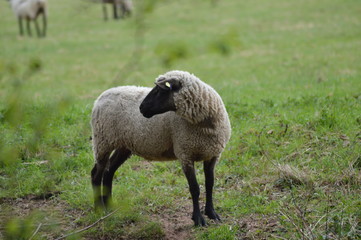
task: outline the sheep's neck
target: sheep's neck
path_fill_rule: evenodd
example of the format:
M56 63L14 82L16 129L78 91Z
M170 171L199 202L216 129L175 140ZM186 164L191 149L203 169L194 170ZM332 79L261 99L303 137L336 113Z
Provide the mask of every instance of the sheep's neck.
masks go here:
M222 101L217 93L211 88L204 87L197 89L197 95L193 92L185 92L182 94L180 99L175 99L175 104L179 103L176 113L183 118L192 124L199 124L202 128L206 129L210 129L215 128L220 114L222 114L220 107L223 105Z

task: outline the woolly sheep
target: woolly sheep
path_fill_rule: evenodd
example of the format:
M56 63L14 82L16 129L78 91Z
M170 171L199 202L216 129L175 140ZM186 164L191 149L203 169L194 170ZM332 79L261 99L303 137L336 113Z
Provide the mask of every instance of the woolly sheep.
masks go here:
M193 202L193 213L192 218L196 226L206 224L199 207L199 196L200 192L195 173L194 161L203 161L205 177L206 197L205 213L210 219L221 220L213 206L212 193L214 182L214 167L230 137L231 130L228 115L221 98L214 89L190 73L182 71L171 71L157 77L154 89L143 87L128 86L112 88L102 93L95 102L91 120L93 135L92 134L94 156L96 161L91 173L91 177L94 194L95 209L108 207L111 197L113 176L118 167L124 163L133 153L148 160L158 160L162 161L179 159L188 182Z
M121 13L122 13L121 17L123 18L128 16L132 16L131 15L133 9L133 5L132 0L122 0L120 1Z
M106 4L112 4L113 6L113 15L114 19L118 19L118 9L122 10L121 11L121 17L123 18L131 15L131 14L133 7L132 0L102 0L103 6L103 12L104 20L106 20L108 19L107 15Z
M26 19L27 32L29 36L33 35L31 34L30 21L34 21L38 37L45 37L46 35L47 21L47 0L10 0L10 3L13 10L18 19L20 35L23 35L23 28L22 19ZM42 14L43 22L43 28L41 32L40 30L37 21L37 17Z

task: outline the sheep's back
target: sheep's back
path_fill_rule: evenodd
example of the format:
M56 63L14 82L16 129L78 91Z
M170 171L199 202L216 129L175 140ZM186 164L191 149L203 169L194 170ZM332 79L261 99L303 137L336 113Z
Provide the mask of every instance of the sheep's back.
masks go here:
M139 107L146 95L150 92L151 88L127 86L110 89L101 94L94 105L92 116L93 140L93 145L98 145L106 151L112 150L119 147L125 147L135 154L150 160L155 159L159 160L173 158L172 154L168 154L172 151L171 133L169 123L170 116L176 115L171 112L154 116L151 118L145 118L140 112Z

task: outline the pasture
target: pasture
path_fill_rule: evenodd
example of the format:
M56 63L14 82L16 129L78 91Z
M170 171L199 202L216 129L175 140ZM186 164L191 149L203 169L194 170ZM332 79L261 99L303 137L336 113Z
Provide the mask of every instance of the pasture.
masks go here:
M46 38L19 37L16 19L7 1L0 1L0 239L7 239L86 239L360 239L361 233L361 7L359 0L286 1L246 0L211 1L193 0L174 1L168 0L134 0L135 9L131 18L122 20L103 20L101 5L85 0L49 0L48 30ZM108 213L94 213L90 174L93 164L91 142L90 116L94 100L107 88L123 85L153 86L158 75L174 69L189 71L216 89L225 103L232 125L232 136L215 171L214 205L222 220L221 224L208 220L208 227L194 228L191 218L192 205L187 183L179 162L149 162L134 156L116 172L113 191L116 211ZM200 204L204 205L204 181L202 164L197 164L197 175L201 188Z

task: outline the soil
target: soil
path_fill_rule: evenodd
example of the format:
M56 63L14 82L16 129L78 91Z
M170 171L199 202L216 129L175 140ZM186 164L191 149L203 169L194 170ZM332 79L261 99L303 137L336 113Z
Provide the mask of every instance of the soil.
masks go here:
M192 214L192 205L188 205L179 207L175 212L174 209L163 209L161 212L159 211L151 216L151 218L158 222L161 222L165 235L164 240L185 240L191 239L191 234L194 224L191 218Z
M23 219L32 219L33 225L30 232L35 232L41 222L41 227L37 233L38 237L49 239L55 239L66 234L86 227L79 224L79 220L87 214L79 210L74 210L62 200L58 199L57 194L50 194L47 196L38 197L34 196L29 196L22 198L12 198L0 199L0 239L4 238L5 223L9 220L14 218ZM159 222L162 226L164 234L163 240L186 240L191 239L194 232L193 222L191 218L192 212L192 206L191 202L181 201L176 209L172 208L162 208L148 215L152 221ZM277 236L277 233L285 230L280 227L277 216L262 216L255 214L239 219L232 219L224 215L222 224L237 225L243 234L237 237L241 239L265 239ZM211 225L216 224L205 217L206 221ZM117 239L116 235L108 239Z
M86 214L78 210L72 210L64 201L57 199L54 193L50 195L41 197L35 196L27 196L23 198L6 198L0 200L0 222L5 223L14 218L23 219L32 219L34 226L31 226L34 232L41 222L41 228L36 234L47 239L55 239L67 233L75 231L84 227L76 223L76 221ZM151 219L160 223L161 224L165 235L163 239L168 240L180 240L191 239L191 234L193 226L193 222L191 219L192 206L190 205L180 207L175 211L172 209L165 209L159 212L149 215ZM0 227L0 239L2 239L5 226L3 223ZM49 232L49 227L52 228Z
M71 209L64 201L60 200L55 197L58 193L57 193L46 196L34 196L30 195L22 198L8 198L0 199L0 222L2 222L0 229L0 239L2 239L5 228L4 224L10 220L15 218L24 220L25 219L31 219L32 224L31 229L37 229L39 226L38 234L44 238L49 239L54 239L64 234L65 233L77 228L76 220L85 215L82 211Z

